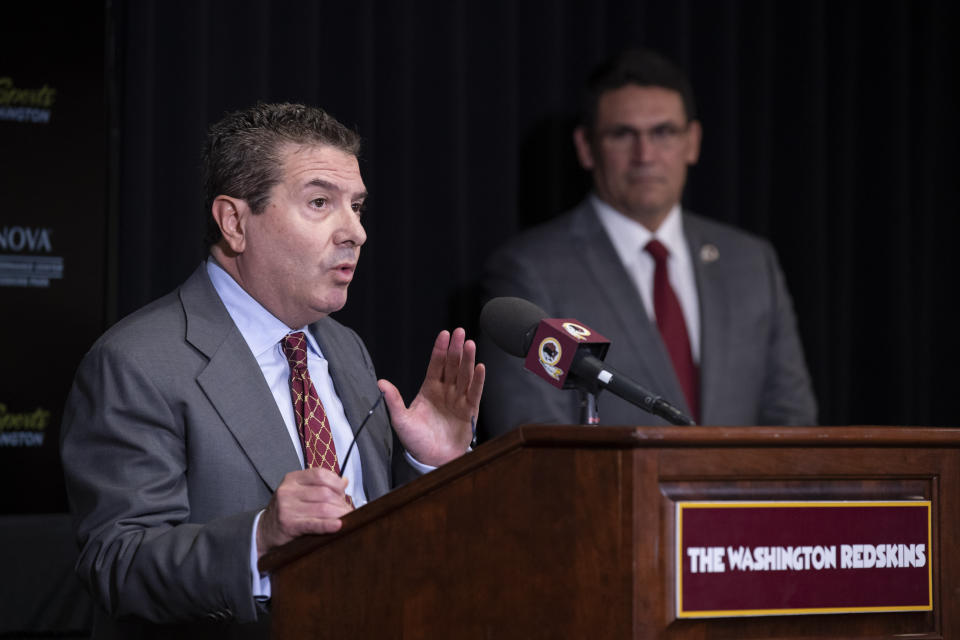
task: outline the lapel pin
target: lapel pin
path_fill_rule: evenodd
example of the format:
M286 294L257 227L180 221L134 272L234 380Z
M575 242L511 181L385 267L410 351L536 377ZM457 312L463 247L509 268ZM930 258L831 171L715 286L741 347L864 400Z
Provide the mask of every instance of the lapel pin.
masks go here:
M701 262L706 263L712 263L719 259L719 249L713 244L708 243L702 246L699 253Z

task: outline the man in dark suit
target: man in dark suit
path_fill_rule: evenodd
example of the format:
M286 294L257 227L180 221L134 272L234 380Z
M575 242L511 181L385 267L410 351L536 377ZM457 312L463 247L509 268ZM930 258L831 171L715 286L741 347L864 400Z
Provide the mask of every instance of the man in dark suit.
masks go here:
M360 217L366 193L357 162L359 137L321 110L290 104L261 105L229 115L210 129L204 156L207 209L212 225L210 257L180 288L114 325L92 348L81 364L66 407L61 447L68 491L81 549L77 570L98 603L94 637L266 637L270 578L259 573L256 560L265 553L301 535L336 532L346 512L380 496L402 480L449 461L467 451L484 381L483 365L475 365L475 346L460 329L438 335L421 390L408 409L393 384L377 378L363 343L356 334L327 316L343 306L365 236ZM353 435L382 392L385 398L357 439L358 455L346 457ZM395 448L394 429L406 452Z
M701 135L689 82L677 67L656 53L630 50L599 67L587 85L582 122L573 133L579 163L593 175L594 192L575 209L508 242L488 260L484 283L486 297L513 296L529 299L553 317L579 319L611 340L607 363L707 425L815 424L816 405L796 328L791 301L773 247L760 238L682 210L680 204L688 167L698 160ZM577 392L557 390L523 370L523 362L482 341L481 353L490 373L484 401L485 433L493 436L526 422L576 423L580 418ZM653 425L666 423L607 393L599 398L599 418L603 424Z

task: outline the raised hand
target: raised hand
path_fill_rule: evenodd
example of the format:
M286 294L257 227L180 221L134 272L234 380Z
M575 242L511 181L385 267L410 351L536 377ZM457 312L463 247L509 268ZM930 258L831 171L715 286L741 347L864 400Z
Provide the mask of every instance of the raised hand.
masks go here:
M394 384L382 379L377 383L384 395L394 428L407 451L418 461L426 465L439 466L461 455L468 449L472 436L471 422L477 419L486 370L482 364L475 364L476 344L471 340L465 340L465 330L458 328L451 334L445 330L440 332L434 344L424 381L417 395L407 408Z

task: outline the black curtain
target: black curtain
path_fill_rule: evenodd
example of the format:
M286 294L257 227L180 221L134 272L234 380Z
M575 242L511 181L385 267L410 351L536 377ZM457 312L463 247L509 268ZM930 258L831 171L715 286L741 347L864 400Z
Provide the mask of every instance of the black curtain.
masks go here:
M158 1L136 0L107 6L114 27L118 238L116 312L122 316L181 283L204 256L197 153L206 127L226 111L261 101L301 101L322 106L359 131L366 141L360 164L371 195L365 222L369 234L347 307L336 316L364 336L382 376L393 380L409 400L419 386L433 337L440 328L462 325L476 331L476 285L485 256L517 230L555 215L578 200L589 186L575 162L569 137L583 79L600 59L626 46L643 45L661 50L689 70L705 131L701 161L691 174L684 202L691 209L769 237L778 249L794 299L824 424L955 424L950 396L956 382L957 334L947 310L954 283L953 243L957 237L956 21L949 0L908 1L580 1L306 2L259 0Z

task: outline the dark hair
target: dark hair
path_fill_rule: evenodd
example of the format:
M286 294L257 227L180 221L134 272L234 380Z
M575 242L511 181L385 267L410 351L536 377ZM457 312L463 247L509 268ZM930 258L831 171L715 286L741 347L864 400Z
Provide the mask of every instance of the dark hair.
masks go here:
M275 104L259 103L252 107L227 114L210 128L202 150L202 173L204 193L204 209L207 220L206 245L210 246L221 238L220 229L210 214L213 200L221 194L245 200L255 214L262 213L268 202L270 190L282 179L280 149L285 144L332 146L354 156L359 155L360 139L357 133L340 123L322 109L298 104L281 103Z
M696 111L692 88L684 72L670 60L658 53L648 49L630 49L622 52L597 66L588 79L583 96L581 123L588 131L592 131L596 119L598 102L603 93L632 84L644 87L659 87L675 91L680 94L688 121L696 119Z

